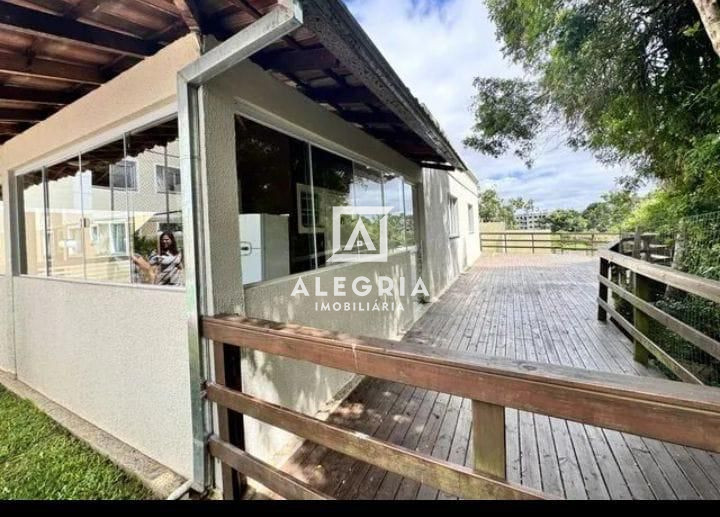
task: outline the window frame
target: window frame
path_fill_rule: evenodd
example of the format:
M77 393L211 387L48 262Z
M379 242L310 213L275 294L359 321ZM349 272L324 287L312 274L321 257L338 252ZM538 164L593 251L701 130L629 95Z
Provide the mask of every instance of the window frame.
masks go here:
M448 231L450 239L456 239L460 237L459 218L459 208L458 197L448 194L447 206L448 216Z
M182 184L180 181L180 190L167 190L167 181L162 182L166 187L163 189L158 188L157 177L159 172L163 171L164 180L166 178L168 169L172 169L177 171L178 177L181 177L181 171L179 167L175 167L162 164L155 164L155 193L165 195L165 194L174 195L182 195Z
M90 189L95 188L110 191L112 190L121 192L138 193L139 191L139 181L138 164L136 159L126 157L120 161L130 163L131 161L134 165L133 169L134 171L134 188L116 187L112 187L112 169L115 165L114 164L109 166L110 170L108 172L108 179L110 186L98 185L92 184L92 176L91 178ZM84 153L90 152L103 146L102 145L98 147L94 147ZM121 136L125 138L126 133ZM79 155L82 156L83 152ZM52 165L46 167L51 167Z

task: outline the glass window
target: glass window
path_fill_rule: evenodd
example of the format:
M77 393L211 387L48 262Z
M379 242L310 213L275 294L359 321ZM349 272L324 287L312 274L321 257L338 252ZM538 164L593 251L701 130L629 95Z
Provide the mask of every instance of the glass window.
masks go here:
M351 184L351 195L354 207L385 207L383 199L383 181L381 173L371 168L355 163L354 170L353 180ZM377 214L361 216L364 225L372 242L372 248L362 239L356 239L356 251L359 253L377 253L380 249L380 222L382 218L382 213ZM357 223L356 218L349 218L354 219L352 227L353 231Z
M132 278L135 283L175 286L184 285L182 197L174 194L181 192L179 148L177 120L175 119L130 134L126 136L127 160L134 164L137 180L135 191L128 195L130 215L128 226L114 226L109 233L117 246L127 246L124 250L117 252L132 256ZM158 175L164 182L158 190Z
M320 205L316 207L318 217L316 222L318 267L324 267L332 256L333 242L333 207L354 206L353 193L352 189L354 172L354 167L351 161L320 149L312 147L313 190ZM355 227L354 217L346 216L341 219L341 242L346 242L350 237Z
M240 238L243 284L253 284L324 267L332 257L334 240L333 216L335 207L391 207L388 223L388 250L402 249L415 241L415 233L412 185L405 185L402 176L379 171L318 148L242 117L236 117L237 157L240 209ZM381 220L384 216L381 209L375 214L360 216L371 241L355 239L354 253L379 253ZM358 216L346 215L340 219L340 242L346 245L357 228ZM158 190L162 189L167 169L158 168L156 175ZM343 254L352 253L347 249L341 249Z
M84 263L84 248L82 228L83 218L83 193L79 157L74 158L47 168L45 172L47 184L47 224L48 272L49 276L73 278L85 278Z
M156 165L156 188L158 193L170 193L177 194L181 193L181 188L180 169L176 167L168 167L161 165Z
M128 176L136 174L135 165L125 161L125 142L122 138L100 148L82 154L80 159L82 172L81 178L83 207L83 234L85 250L85 271L87 280L120 283L130 283L132 270L127 239L130 210L130 191L124 186L137 182ZM119 240L124 236L124 242Z
M457 198L452 196L448 196L448 220L449 224L448 226L451 239L459 236L458 204Z
M390 174L385 176L385 205L392 208L388 217L388 247L390 251L406 247L405 230L405 213L404 202L403 179L399 176Z
M250 284L316 269L314 233L315 224L322 200L320 194L313 196L309 164L308 145L300 141L246 119L238 117L236 124L237 144L237 160L240 207L240 237L243 283Z
M404 188L405 225L406 237L406 243L408 247L414 246L417 244L416 233L415 208L415 197L416 187L404 181L403 189Z
M72 278L115 283L148 283L173 286L184 285L182 254L182 208L180 196L170 194L181 193L177 120L173 119L123 136L112 142L40 171L18 177L22 254L21 272L25 274Z
M45 276L47 272L45 222L45 193L42 171L31 172L17 177L20 209L19 218L19 230L20 242L23 247L22 259L20 269L22 274L37 276Z

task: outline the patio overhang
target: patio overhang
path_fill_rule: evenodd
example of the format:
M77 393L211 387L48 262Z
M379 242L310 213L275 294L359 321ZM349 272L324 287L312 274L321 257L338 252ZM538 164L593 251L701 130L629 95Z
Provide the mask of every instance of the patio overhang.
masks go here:
M0 113L0 144L31 127L189 32L213 36L222 42L255 22L278 5L276 0L128 0L122 2L98 0L10 0L0 3ZM431 115L402 82L340 0L302 0L305 25L255 54L251 59L275 77L421 166L439 169L468 170Z

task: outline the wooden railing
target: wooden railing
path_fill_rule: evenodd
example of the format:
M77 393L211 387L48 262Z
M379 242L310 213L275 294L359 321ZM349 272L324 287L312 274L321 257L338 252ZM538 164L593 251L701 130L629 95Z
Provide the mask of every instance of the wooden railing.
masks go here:
M634 339L635 347L635 360L647 365L650 354L682 381L697 384L704 384L698 376L665 351L648 337L651 323L661 325L716 359L720 360L720 343L689 325L655 307L651 302L651 290L653 282L691 294L712 302L720 304L720 282L695 276L624 255L615 250L620 249L620 243L608 249L600 251L600 263L598 308L598 318L605 322L609 314L614 321ZM608 297L611 291L634 307L632 322L621 315L612 305ZM615 266L629 271L632 277L633 293L612 280L611 269Z
M563 252L580 252L595 253L609 243L617 240L618 235L598 232L557 232L553 233L545 232L525 232L507 231L505 232L482 232L480 238L481 248L485 251L492 251L506 253L512 253L518 250L530 250L533 254L538 251Z
M351 457L463 498L538 499L550 496L506 481L505 408L509 407L708 450L720 453L720 390L650 378L603 373L573 368L490 357L378 339L363 338L291 325L229 317L203 318L203 331L219 351L226 346L240 347L466 398L472 400L474 469L452 464L427 455L316 419L223 386L221 380L207 384L207 397L222 411L228 409L254 418ZM230 444L227 436L213 436L209 443L210 453L229 467L259 482L283 497L305 499L328 498L316 490Z

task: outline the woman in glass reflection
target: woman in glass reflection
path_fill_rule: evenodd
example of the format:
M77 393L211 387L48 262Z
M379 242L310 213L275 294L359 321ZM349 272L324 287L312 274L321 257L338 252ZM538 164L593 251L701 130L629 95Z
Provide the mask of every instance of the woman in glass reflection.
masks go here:
M133 258L134 263L142 270L148 274L153 284L158 285L182 285L182 273L183 269L182 260L182 254L178 249L176 240L172 232L167 231L160 234L158 252L153 251L148 260L141 256L137 255Z

